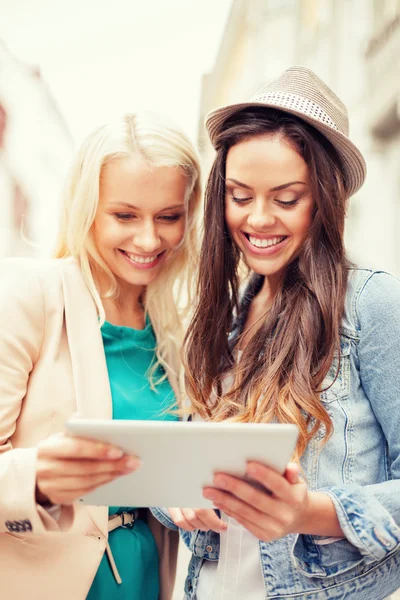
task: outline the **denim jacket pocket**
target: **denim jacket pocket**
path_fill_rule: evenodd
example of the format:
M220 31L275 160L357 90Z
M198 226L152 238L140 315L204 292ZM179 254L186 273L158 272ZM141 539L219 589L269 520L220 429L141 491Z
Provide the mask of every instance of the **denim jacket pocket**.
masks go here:
M351 344L348 338L342 337L341 339L340 362L339 366L339 357L338 353L335 353L331 366L323 382L320 396L323 403L328 404L337 400L344 398L350 394L350 358Z
M364 558L358 549L354 546L345 538L334 538L323 540L317 536L305 535L299 535L293 547L293 558L296 566L302 574L308 577L325 578L339 576L358 567L359 571L364 565Z
M181 536L184 542L187 547L195 557L213 561L218 560L220 547L220 538L219 534L211 530L207 531L196 530L192 532L188 532L180 529Z

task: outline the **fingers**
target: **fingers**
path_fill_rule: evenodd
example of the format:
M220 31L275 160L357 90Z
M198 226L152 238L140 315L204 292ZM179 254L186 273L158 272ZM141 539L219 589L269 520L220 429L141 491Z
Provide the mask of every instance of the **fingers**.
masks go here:
M214 509L201 509L197 511L197 512L205 526L214 531L219 532L223 531L227 529L227 525L216 513Z
M39 444L38 449L38 454L43 457L60 458L76 458L96 460L103 460L105 459L116 460L122 457L124 453L120 448L98 441L72 437L65 434L58 434L48 438Z
M282 528L282 524L289 520L291 514L283 509L282 504L272 500L273 504L269 505L267 510L263 510L261 501L250 504L237 495L233 495L225 491L213 488L205 488L204 493L205 497L212 498L216 506L227 515L234 518L248 529L251 526L261 528L269 531L268 535L270 538L277 537ZM264 493L255 490L259 495ZM241 482L244 486L248 485ZM268 496L265 497L270 500Z
M254 483L243 480L224 473L218 473L214 476L213 487L204 488L204 496L213 501L215 505L225 513L235 519L260 539L267 541L279 538L299 530L298 526L304 518L308 502L308 493L307 486L299 475L299 467L295 464L289 463L284 476L261 464L253 462L248 464L246 472ZM255 487L255 483L261 484L261 488Z
M281 534L275 523L272 519L266 519L263 514L262 519L256 519L256 522L249 520L242 514L228 508L225 512L229 516L234 519L256 537L256 539L268 542L280 538Z
M266 524L273 526L273 519L271 519L262 513L250 506L243 503L235 498L221 492L217 502L220 508L224 513L238 521L239 523L244 524L247 528L250 526L260 528Z
M187 521L190 525L194 526L195 529L199 529L204 531L213 530L217 532L220 532L226 529L226 525L220 518L216 513L214 509L183 509L184 515Z
M64 434L58 434L42 441L38 447L36 470L37 498L45 497L55 504L71 503L81 496L112 480L117 477L137 470L141 464L138 458L126 455L122 450L113 446L92 440L80 438L74 438Z
M168 509L172 519L177 526L181 529L185 530L186 531L193 531L196 529L195 526L190 524L187 520L183 512L183 509L177 508L170 508Z
M63 476L74 477L88 477L99 474L124 474L135 471L140 466L140 462L137 458L129 456L124 456L120 459L116 460L106 460L98 461L85 459L81 459L39 458L37 466L37 473L39 477L44 478L56 477L59 474Z
M217 515L213 509L194 509L186 508L182 509L176 508L169 508L169 512L175 524L180 528L186 531L192 531L197 530L207 531L211 529L217 532L220 532L226 529L226 525Z
M260 483L268 490L272 493L272 495L281 500L285 500L290 494L292 484L280 474L278 472L259 463L253 462L249 462L246 471L247 475L259 483Z
M190 523L186 517L186 513L188 514L189 520L192 515L190 513L190 509L186 509L186 511L182 508L169 508L169 512L175 524L181 529L185 531L193 531L196 529L196 525L194 523Z
M247 516L249 515L249 511L253 512L253 508L254 504L250 505L243 498L244 495L241 489L235 485L231 486L236 490L231 493L221 490L222 484L220 484L218 478L215 478L215 484L218 485L218 489L208 487L204 488L203 495L207 498L213 501L216 506L230 516L232 516L232 513L238 514L242 514L246 511ZM261 517L261 512L257 511L259 514ZM226 489L229 488L227 484ZM243 484L249 487L247 484Z
M81 478L71 477L64 477L43 482L40 491L54 504L61 504L59 505L71 504L79 498L101 486L115 479L118 475L114 473L112 474L100 474L89 477L83 482Z
M223 507L219 504L223 498L225 501L225 496L222 492L227 492L230 496L229 500L232 508L237 505L236 498L243 503L260 511L267 514L275 514L279 509L279 502L269 495L266 490L260 490L248 483L240 479L224 474L216 474L213 481L215 488L208 487L204 488L204 493L205 497L211 500L220 508Z
M189 526L189 525L184 517L181 509L179 508L168 508L168 511L174 523L180 528L186 531L191 531L194 529Z

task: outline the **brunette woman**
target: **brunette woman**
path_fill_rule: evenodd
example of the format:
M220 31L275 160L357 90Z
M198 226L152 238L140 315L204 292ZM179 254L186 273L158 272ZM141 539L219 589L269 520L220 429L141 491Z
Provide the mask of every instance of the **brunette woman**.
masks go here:
M184 537L193 554L186 585L186 598L199 600L229 598L259 600L283 598L380 600L400 586L400 393L400 281L387 273L351 265L346 256L343 237L348 200L362 185L365 175L364 157L349 139L347 110L339 99L310 69L293 66L249 100L215 110L207 116L206 128L217 153L207 186L197 308L186 338L187 389L196 413L203 419L216 421L296 423L300 433L293 462L283 476L261 464L248 463L248 474L263 490L220 472L204 493L219 508L229 531L194 531L213 526L206 511L171 510L171 516L184 531Z

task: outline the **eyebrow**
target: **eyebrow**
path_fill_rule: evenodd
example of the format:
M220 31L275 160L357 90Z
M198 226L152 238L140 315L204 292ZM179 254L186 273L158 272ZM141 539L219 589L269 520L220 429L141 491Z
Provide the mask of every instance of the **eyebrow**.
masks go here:
M293 181L275 187L270 190L271 191L277 191L285 189L290 186L296 184L307 185L306 182L298 181ZM243 188L251 190L252 188L249 186L237 180L232 178L229 178L225 181L230 181Z
M118 201L119 202L115 202L109 203L112 205L121 206L132 209L141 211L141 209L132 204L126 202L122 202ZM159 212L163 212L167 210L180 209L184 208L186 204L182 203L181 204L173 205L166 207Z

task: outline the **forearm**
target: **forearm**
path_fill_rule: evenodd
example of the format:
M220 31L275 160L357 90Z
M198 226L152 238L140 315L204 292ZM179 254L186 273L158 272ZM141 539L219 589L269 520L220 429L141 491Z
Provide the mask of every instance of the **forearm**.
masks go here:
M297 531L297 533L320 536L333 537L344 537L339 521L333 501L328 495L322 492L309 492L309 506L304 520L301 526L301 531Z
M361 562L365 565L372 564L385 559L388 555L400 548L400 480L392 480L384 483L367 486L352 485L332 486L312 493L306 518L298 529L302 529L305 535L298 535L293 551L295 562L309 577L317 571L327 576L346 571ZM343 560L337 561L339 554L343 555ZM327 503L322 496L326 496L326 500L331 500L332 504ZM338 520L342 529L336 529ZM336 511L336 517L331 511Z

